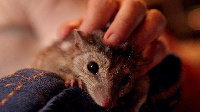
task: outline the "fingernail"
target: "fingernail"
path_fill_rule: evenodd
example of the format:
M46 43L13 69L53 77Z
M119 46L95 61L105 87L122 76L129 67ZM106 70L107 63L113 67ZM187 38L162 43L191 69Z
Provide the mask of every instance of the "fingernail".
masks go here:
M113 34L111 35L106 37L105 35L105 40L104 40L106 44L113 46L118 46L120 43L120 41L117 34Z

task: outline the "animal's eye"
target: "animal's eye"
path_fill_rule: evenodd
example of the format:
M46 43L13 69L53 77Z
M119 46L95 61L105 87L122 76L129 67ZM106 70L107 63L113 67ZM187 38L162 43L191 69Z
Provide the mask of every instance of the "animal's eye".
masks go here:
M130 73L127 73L123 78L121 82L121 85L124 86L127 84L130 78Z
M97 63L93 61L92 61L88 63L87 67L89 71L95 75L98 71L99 69L99 67Z

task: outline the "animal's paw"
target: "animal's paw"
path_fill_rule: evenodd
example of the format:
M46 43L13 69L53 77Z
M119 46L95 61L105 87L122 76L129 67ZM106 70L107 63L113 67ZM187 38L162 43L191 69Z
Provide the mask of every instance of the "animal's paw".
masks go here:
M73 77L72 78L68 78L65 82L65 86L68 88L70 85L72 87L77 86L82 89L82 83L80 79Z

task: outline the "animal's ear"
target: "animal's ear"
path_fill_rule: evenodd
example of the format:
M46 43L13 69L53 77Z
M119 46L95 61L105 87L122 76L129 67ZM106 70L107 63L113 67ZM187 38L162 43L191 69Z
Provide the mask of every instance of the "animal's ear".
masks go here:
M94 43L94 39L92 38L90 37L92 36L88 36L83 32L77 29L75 29L74 32L75 41L75 45L79 48L84 48L86 45Z
M75 43L76 47L80 48L84 46L86 44L85 41L87 37L85 33L77 29L75 29L73 33L74 33Z

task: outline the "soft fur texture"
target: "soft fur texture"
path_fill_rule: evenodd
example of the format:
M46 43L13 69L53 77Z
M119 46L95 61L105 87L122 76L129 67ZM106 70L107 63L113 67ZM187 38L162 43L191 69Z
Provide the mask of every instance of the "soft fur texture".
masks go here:
M139 53L135 52L132 46L127 42L120 46L116 47L112 47L104 44L102 40L104 32L97 30L90 34L86 35L82 31L74 30L73 36L72 34L65 40L56 42L49 47L43 51L39 55L36 59L32 67L53 72L55 73L64 79L68 88L68 85L72 83L80 85L84 88L97 104L105 108L109 109L117 105L118 99L124 96L128 93L133 90L132 94L133 95L129 97L134 101L131 107L126 109L131 111L137 112L142 104L144 103L147 97L150 82L149 81L149 76L144 72L151 62L152 59L142 56L141 52ZM96 64L97 70L94 74L88 67L91 63Z

